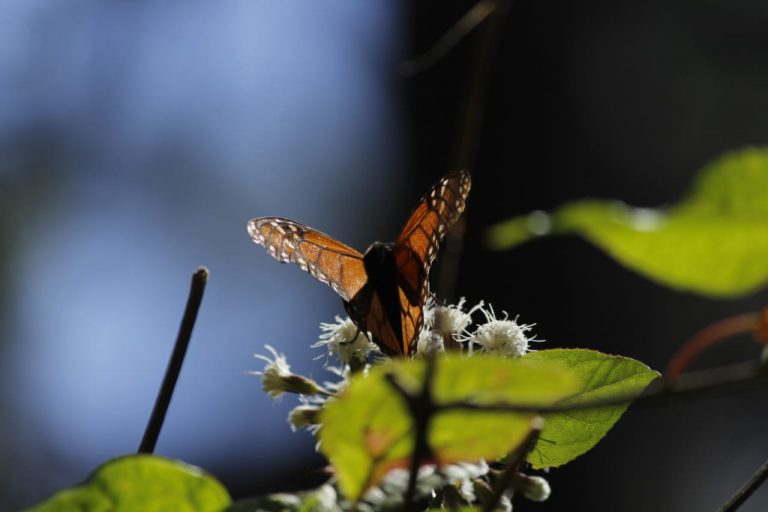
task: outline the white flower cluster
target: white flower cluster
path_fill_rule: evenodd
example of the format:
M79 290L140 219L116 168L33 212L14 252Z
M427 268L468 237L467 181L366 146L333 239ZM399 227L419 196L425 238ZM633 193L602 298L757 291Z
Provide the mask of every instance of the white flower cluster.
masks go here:
M320 385L313 380L293 373L285 357L270 346L266 346L272 357L260 355L254 356L266 362L265 369L251 373L262 376L262 388L272 398L278 398L285 393L297 393L301 404L290 411L288 419L293 430L307 429L314 433L320 428L320 419L323 405L346 386L352 373L365 372L383 355L369 335L349 319L336 316L334 323L321 323L319 340L311 346L326 349L326 357L333 357L341 363L340 367L325 367L338 378ZM478 353L490 353L512 358L521 357L530 350L530 343L537 341L530 334L533 325L519 323L517 317L511 320L505 311L499 319L492 307L481 302L466 310L463 297L454 305L441 305L430 299L423 309L424 321L422 330L416 342L416 355L429 355L445 351L460 351L469 356ZM437 489L442 489L442 503L450 507L474 503L485 490L490 471L486 462L478 464L458 464L440 467L428 466L422 467L419 473L417 494L427 497ZM407 480L407 471L393 469L379 486L368 491L363 502L356 508L362 512L395 506L402 497ZM533 501L544 501L549 495L549 485L542 477L531 477L520 474L512 487ZM511 501L504 495L497 510L511 510ZM484 320L471 329L475 312L481 312Z
M319 409L327 398L333 396L346 384L351 368L366 370L370 353L381 354L376 345L370 341L370 335L362 330L348 318L336 316L335 323L320 323L321 333L313 348L325 347L329 356L337 357L342 368L328 367L339 379L333 382L325 382L321 385L310 379L293 373L284 355L279 353L272 346L266 346L272 357L255 355L267 363L263 371L255 371L250 373L262 376L262 388L272 398L278 398L287 392L301 395L302 405L292 411L289 416L290 425L296 429L317 425ZM536 340L529 335L532 325L518 323L517 318L511 321L506 313L499 319L490 305L486 307L482 301L465 311L465 299L461 298L456 305L441 305L430 299L423 311L424 324L417 341L417 354L431 354L448 350L462 350L469 355L475 352L494 353L511 357L519 357L529 351L529 343ZM486 319L472 332L466 331L472 324L472 315L479 310Z
M430 299L423 309L424 320L422 329L417 340L417 354L431 354L448 350L457 350L465 347L469 355L476 350L514 357L520 357L529 351L529 343L536 340L528 334L534 325L518 323L517 318L510 319L505 311L502 318L497 318L492 306L485 307L482 301L465 311L465 299L461 298L456 305L441 305ZM365 363L372 352L380 354L378 347L370 341L370 334L362 330L349 319L337 316L334 323L321 323L320 327L323 332L312 348L326 347L329 356L334 356L342 363ZM479 310L485 318L485 323L480 324L474 332L466 331L472 323L472 315Z

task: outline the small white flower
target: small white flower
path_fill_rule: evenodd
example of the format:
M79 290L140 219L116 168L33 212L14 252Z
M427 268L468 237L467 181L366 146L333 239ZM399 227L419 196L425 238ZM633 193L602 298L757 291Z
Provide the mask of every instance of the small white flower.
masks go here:
M408 483L410 470L402 468L396 468L389 471L383 478L378 485L367 490L364 496L364 500L371 505L373 510L390 509L398 509L402 506L403 495ZM418 471L416 493L417 499L429 496L436 487L441 484L441 478L436 472L435 465L422 465Z
M472 314L483 306L483 301L474 306L468 311L464 311L465 298L462 297L456 305L438 305L430 298L423 310L424 324L417 341L417 354L443 352L447 343L450 348L456 348L456 344L460 339L460 335L472 322ZM451 343L455 346L450 347Z
M325 484L316 490L313 495L317 500L315 506L317 511L320 512L333 511L340 510L337 504L338 500L337 494L333 486L329 484Z
M457 492L471 504L476 498L473 481L485 475L489 472L489 468L485 460L478 463L464 463L460 462L444 466L442 470L444 477L448 483L457 486Z
M419 354L424 354L433 355L437 353L445 351L444 342L443 338L437 333L428 328L424 327L421 331L417 340L417 347L416 352Z
M373 350L377 350L377 347L371 343L365 333L361 330L348 317L345 319L335 316L336 323L321 323L320 327L323 332L316 343L311 346L314 348L326 346L329 353L337 355L340 361L348 363L353 359L363 362L367 360L368 354Z
M308 428L310 430L316 430L319 425L319 414L321 410L321 406L304 404L296 407L289 413L288 419L292 429L294 431L304 428Z
M436 305L434 309L433 319L430 327L441 335L445 339L454 339L462 333L472 322L472 314L478 310L482 310L483 303L482 301L465 312L463 309L466 299L462 296L456 305Z
M329 366L325 367L327 371L338 377L338 380L334 381L324 381L323 384L324 388L329 391L332 395L336 395L345 389L349 382L349 379L352 373L350 367L345 365L341 367ZM363 375L367 375L369 365L366 365L363 369ZM323 401L327 400L323 397Z
M268 362L263 371L254 371L249 373L262 376L262 388L270 397L274 399L279 397L286 392L309 395L325 394L329 393L312 380L302 376L292 373L286 359L284 354L280 354L270 345L264 346L272 353L273 359L263 355L255 354L254 357Z
M529 351L529 342L536 341L527 334L534 325L519 324L516 318L511 321L505 311L503 319L497 319L490 304L487 309L481 309L486 318L486 323L479 326L473 334L462 337L461 341L479 345L483 351L516 357L520 357Z
M438 467L432 464L426 464L419 467L416 490L416 497L425 498L431 495L437 489L447 485L455 486L457 491L463 499L469 502L473 501L476 495L473 486L473 481L487 474L490 469L484 461L479 463L457 463ZM395 468L388 472L383 478L378 485L365 492L364 499L366 503L372 506L371 510L392 509L400 509L404 492L407 486L409 478L409 470L404 468Z

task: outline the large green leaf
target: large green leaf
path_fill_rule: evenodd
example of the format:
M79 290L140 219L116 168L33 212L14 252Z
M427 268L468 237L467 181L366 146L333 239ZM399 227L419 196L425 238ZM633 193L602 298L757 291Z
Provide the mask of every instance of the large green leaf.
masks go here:
M358 499L366 489L376 484L391 468L408 466L413 443L411 418L404 401L387 380L386 375L392 375L406 388L415 392L421 388L426 363L421 359L392 361L373 368L367 376L357 375L342 395L324 408L321 419L323 425L320 433L321 449L334 465L341 489L353 501ZM496 356L474 356L446 355L438 358L432 389L437 404L466 399L478 404L509 403L534 406L551 404L581 388L580 380L559 364L520 361ZM433 418L428 437L435 456L443 463L498 458L515 449L530 432L532 414L467 411L452 410L440 413Z
M176 461L149 455L138 455L114 459L99 467L84 484L58 492L46 501L28 510L28 512L128 512L138 511L147 512L172 510L179 512L218 512L226 509L231 503L228 493L215 478L196 467Z
M554 349L534 352L524 355L524 360L563 365L582 378L582 387L576 394L561 401L559 405L575 404L595 401L612 397L631 397L640 394L650 382L657 378L659 374L638 361L624 357L607 355L596 351L581 349ZM628 404L544 414L544 426L538 441L527 458L534 468L555 467L562 465L585 453L606 435L627 408Z
M755 291L768 282L768 166L768 149L753 148L727 154L702 170L685 198L675 206L660 209L634 208L619 202L599 200L584 200L567 204L550 214L539 212L505 221L489 229L488 240L493 249L507 249L538 236L571 233L579 234L601 248L624 265L660 283L673 288L718 297L737 296Z

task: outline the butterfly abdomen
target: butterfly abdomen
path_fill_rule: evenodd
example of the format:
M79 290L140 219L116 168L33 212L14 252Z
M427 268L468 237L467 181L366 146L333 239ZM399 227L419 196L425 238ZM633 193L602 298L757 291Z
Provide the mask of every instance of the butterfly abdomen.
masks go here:
M374 342L381 347L383 351L389 355L404 354L403 346L400 308L397 285L397 268L393 253L393 245L379 242L375 242L368 249L363 258L363 262L368 279L366 283L352 300L345 302L345 308L355 323L362 328L370 331Z
M400 312L400 306L397 294L397 268L392 249L394 245L375 242L369 247L364 256L364 263L370 284L378 297L385 315L394 332L398 338L399 346L402 346L402 334Z

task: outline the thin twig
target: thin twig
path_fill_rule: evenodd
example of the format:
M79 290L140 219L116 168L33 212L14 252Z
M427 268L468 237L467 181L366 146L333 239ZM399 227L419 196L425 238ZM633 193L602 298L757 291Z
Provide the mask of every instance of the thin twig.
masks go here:
M493 12L496 6L494 0L481 0L468 11L450 28L423 54L411 60L404 62L401 66L401 72L407 76L418 74L433 66L441 60L454 48L474 29Z
M470 87L464 112L464 119L460 124L453 164L455 169L467 169L472 167L480 134L485 111L485 101L487 94L487 85L490 66L496 51L511 0L492 0L493 7L492 14L479 42L476 53L472 61L473 65L470 74Z
M472 10L482 5L488 21L477 43L477 48L471 65L469 90L454 144L455 152L452 159L452 168L472 170L473 168L485 110L489 71L502 31L511 0L482 0ZM456 279L462 249L467 212L459 220L448 232L441 257L436 289L441 297L448 299L453 297L456 286Z
M193 275L189 295L173 351L166 370L154 407L143 436L138 453L153 453L176 385L190 340L209 273L206 268L200 267Z
M740 489L720 508L718 512L732 512L737 510L768 478L768 461L765 461L760 467Z
M491 512L495 510L507 488L509 488L515 478L521 464L536 443L544 423L540 417L535 417L531 423L531 429L527 436L510 457L506 467L497 478L492 489L492 493L490 497L483 507L483 512Z

